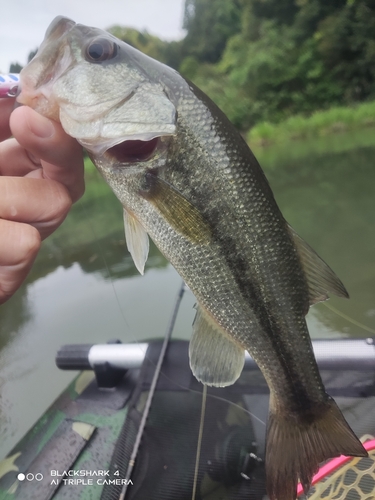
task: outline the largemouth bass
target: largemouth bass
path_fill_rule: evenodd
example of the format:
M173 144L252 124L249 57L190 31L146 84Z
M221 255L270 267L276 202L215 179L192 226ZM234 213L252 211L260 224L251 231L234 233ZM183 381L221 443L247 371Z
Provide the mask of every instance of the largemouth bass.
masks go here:
M22 92L18 100L48 117L60 121L66 132L77 139L88 151L93 161L124 207L124 217L127 245L138 269L142 274L147 257L149 236L181 275L197 299L197 310L190 347L190 364L195 377L206 385L224 386L234 383L242 371L246 349L259 365L270 388L270 401L266 451L267 492L271 500L295 500L298 479L307 493L319 462L340 455L366 456L367 452L349 427L332 398L326 393L315 361L305 319L310 305L327 299L330 293L343 297L348 296L343 285L333 272L284 220L260 166L245 142L217 106L197 88L170 68L146 56L105 32L59 17L52 22L36 56L21 73Z

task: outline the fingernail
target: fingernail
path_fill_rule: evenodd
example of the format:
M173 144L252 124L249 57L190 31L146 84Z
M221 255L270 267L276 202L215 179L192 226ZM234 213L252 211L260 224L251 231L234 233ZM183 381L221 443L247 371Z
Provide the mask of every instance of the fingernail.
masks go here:
M41 138L51 138L55 131L54 127L52 123L49 119L44 117L40 115L35 114L29 122L29 126L32 133Z
M43 169L41 168L37 168L34 170L32 170L25 175L25 177L30 178L34 178L41 179L45 178L43 176Z

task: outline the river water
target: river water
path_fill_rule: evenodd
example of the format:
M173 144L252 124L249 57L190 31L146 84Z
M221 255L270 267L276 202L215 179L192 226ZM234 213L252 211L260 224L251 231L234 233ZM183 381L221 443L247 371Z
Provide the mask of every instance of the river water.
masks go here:
M58 370L53 360L60 345L71 343L101 343L117 338L127 343L164 335L177 291L181 281L178 275L152 244L144 277L138 274L126 249L122 221L122 208L96 171L88 173L86 195L75 206L60 229L45 242L27 281L10 301L0 307L0 460L10 450L60 393L75 374ZM309 142L292 143L256 152L270 182L285 218L337 273L350 293L350 300L332 298L328 303L315 305L307 317L312 338L363 337L374 335L375 327L375 167L375 130L369 129L352 134L342 134ZM174 334L176 338L189 339L194 315L194 298L190 292L184 297Z

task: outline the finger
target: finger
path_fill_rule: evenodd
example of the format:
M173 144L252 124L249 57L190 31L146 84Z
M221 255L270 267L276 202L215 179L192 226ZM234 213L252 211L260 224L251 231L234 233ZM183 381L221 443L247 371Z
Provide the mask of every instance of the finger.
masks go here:
M0 304L6 301L20 286L26 277L34 261L40 247L40 236L38 231L33 227L29 225L0 219L0 232L1 236L0 243Z
M0 142L11 136L11 131L9 125L9 119L10 115L14 108L15 103L15 99L11 98L1 98L0 101Z
M19 144L16 139L12 138L0 143L0 175L7 176L24 176L37 169L41 169L42 167L41 161L35 157L22 147Z
M37 158L42 159L42 173L41 177L59 182L66 186L74 202L81 197L84 191L82 147L78 144L76 140L67 135L59 124L40 115L27 106L23 106L14 110L10 118L10 126L13 134L22 147L29 151Z
M46 179L36 179L25 177L0 177L0 218L10 221L27 223L35 227L39 232L42 239L46 238L50 234L63 222L71 206L72 201L65 187L60 183Z

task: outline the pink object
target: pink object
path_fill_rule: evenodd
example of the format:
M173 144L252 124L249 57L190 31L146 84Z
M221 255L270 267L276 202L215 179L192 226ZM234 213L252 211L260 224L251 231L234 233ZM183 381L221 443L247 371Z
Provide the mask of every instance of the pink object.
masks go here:
M320 468L316 475L313 477L312 484L313 485L332 473L341 466L347 462L353 459L353 457L341 455L341 456L333 459ZM366 442L363 446L368 451L375 449L375 439ZM304 494L302 485L299 482L297 489L297 496Z
M5 75L0 75L0 98L15 97L17 94L20 83L19 76L18 74L9 74Z

